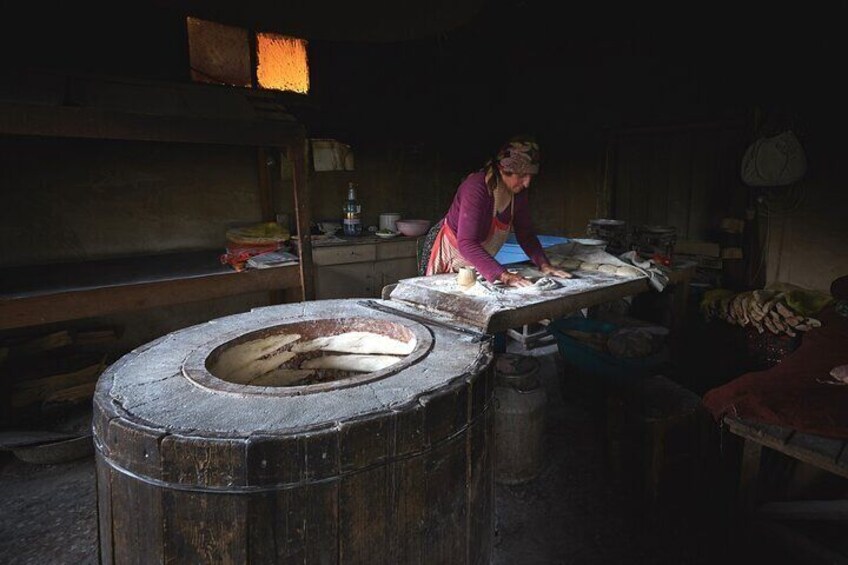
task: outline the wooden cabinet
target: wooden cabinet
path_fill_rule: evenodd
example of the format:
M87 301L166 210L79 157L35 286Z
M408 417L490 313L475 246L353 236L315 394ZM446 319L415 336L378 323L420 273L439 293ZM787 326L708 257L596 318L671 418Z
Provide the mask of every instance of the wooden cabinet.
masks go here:
M418 238L401 238L388 241L371 238L367 241L315 247L313 251L316 299L355 298L379 298L383 287L403 279L417 276L417 258Z

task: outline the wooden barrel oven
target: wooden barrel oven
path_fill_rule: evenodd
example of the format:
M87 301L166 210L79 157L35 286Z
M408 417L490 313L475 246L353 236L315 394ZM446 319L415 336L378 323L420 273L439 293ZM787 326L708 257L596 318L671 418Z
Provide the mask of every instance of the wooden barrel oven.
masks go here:
M351 300L328 300L268 307L216 320L166 335L122 357L101 376L94 398L94 413L100 558L103 563L487 563L491 557L494 513L493 468L492 352L489 342L441 325L424 323ZM275 381L265 374L272 355L282 354L289 369L328 352L292 352L293 334L301 341L365 330L411 345L396 364L373 372L348 373L326 370L304 381L294 369Z

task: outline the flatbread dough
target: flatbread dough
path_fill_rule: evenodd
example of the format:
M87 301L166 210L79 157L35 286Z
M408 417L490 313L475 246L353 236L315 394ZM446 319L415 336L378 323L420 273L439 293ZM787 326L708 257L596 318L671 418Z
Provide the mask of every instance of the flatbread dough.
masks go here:
M414 349L417 342L414 338L407 342L392 338L378 333L356 331L334 335L324 336L297 344L290 349L299 353L319 350L346 353L389 355L409 355Z
M644 273L635 267L624 265L616 267L616 275L626 277L635 277L644 275Z
M590 262L582 262L580 266L580 270L591 271L597 271L600 265L598 263Z
M582 261L578 259L574 258L565 258L557 265L565 270L576 270L581 267Z
M214 373L221 379L236 383L244 384L251 379L274 369L296 356L290 351L283 351L287 346L301 338L301 334L278 334L261 339L249 341L232 347L222 352L215 364Z
M301 364L301 369L333 369L360 372L369 372L378 371L397 363L402 358L388 355L361 355L353 354L351 355L327 355L307 360Z
M608 264L600 264L597 271L601 272L616 275L618 267L614 265Z
M538 290L544 291L553 290L561 287L561 284L553 278L546 277L542 277L537 280L534 284L534 288Z

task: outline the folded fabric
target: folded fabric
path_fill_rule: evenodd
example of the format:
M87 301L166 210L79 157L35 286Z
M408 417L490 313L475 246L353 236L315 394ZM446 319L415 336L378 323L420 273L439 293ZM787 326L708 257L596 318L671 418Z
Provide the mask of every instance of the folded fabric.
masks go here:
M641 259L635 250L620 255L619 259L624 262L642 270L649 278L649 282L655 290L662 292L669 282L668 270L663 266L656 264L652 259Z

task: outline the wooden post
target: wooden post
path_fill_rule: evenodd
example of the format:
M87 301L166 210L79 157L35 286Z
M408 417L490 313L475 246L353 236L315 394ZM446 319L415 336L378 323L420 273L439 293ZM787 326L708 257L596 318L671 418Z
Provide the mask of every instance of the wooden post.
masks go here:
M746 514L750 514L754 507L756 501L757 491L757 481L760 465L762 445L749 439L744 439L740 467L737 499L741 510Z
M297 141L288 146L288 156L293 166L293 192L297 231L299 238L300 271L302 291L302 301L315 300L315 289L314 285L312 251L310 233L311 220L309 194L306 177L307 145L308 141L302 133L297 137Z

